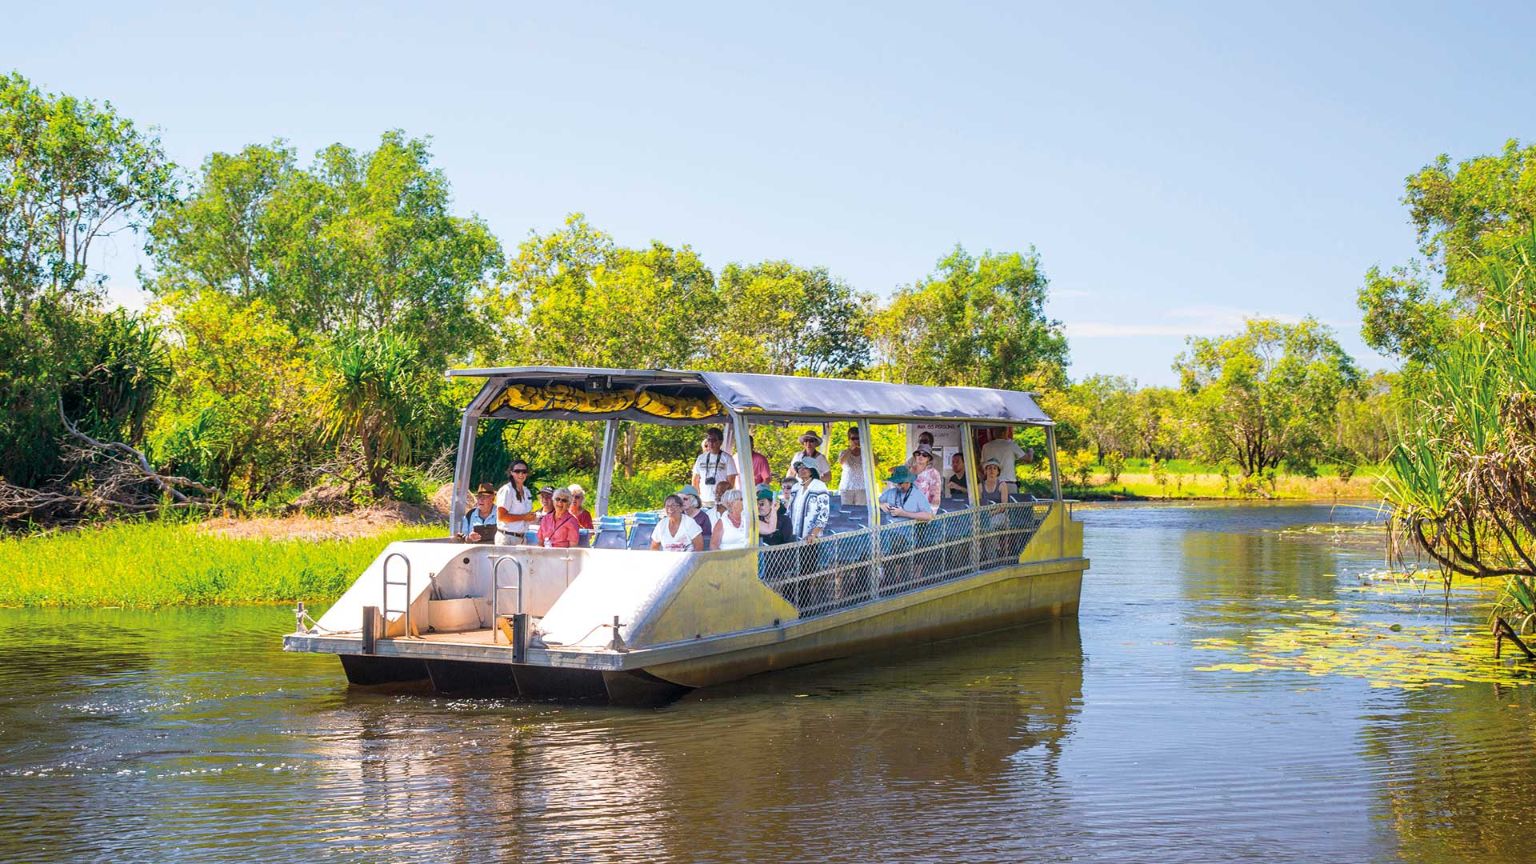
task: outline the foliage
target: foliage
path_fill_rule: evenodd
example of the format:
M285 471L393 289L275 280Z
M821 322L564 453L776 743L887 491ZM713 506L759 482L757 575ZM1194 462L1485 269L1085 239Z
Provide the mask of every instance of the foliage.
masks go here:
M1135 382L1123 376L1092 375L1070 386L1067 398L1079 409L1075 418L1078 433L1084 442L1094 449L1101 463L1109 452L1130 450L1136 437L1136 420L1134 409Z
M885 374L899 381L940 385L966 385L1027 390L1063 383L1068 348L1059 323L1044 317L1047 283L1037 252L971 255L958 246L937 264L936 273L896 292L889 305L874 316L875 342Z
M1499 258L1485 259L1484 297L1475 311L1476 323L1432 355L1411 391L1402 437L1393 450L1383 482L1384 497L1393 508L1393 523L1415 539L1447 572L1480 577L1536 578L1536 391L1536 233L1529 233Z
M175 197L172 169L154 135L140 132L131 121L118 115L112 105L39 91L28 79L15 72L0 78L0 310L27 315L33 305L72 293L85 282L96 288L103 277L88 281L89 253L96 239L138 227Z
M170 358L176 374L150 427L150 449L164 466L247 500L263 498L289 483L309 480L305 468L320 456L314 421L313 380L310 352L265 300L242 301L215 291L199 295L175 294L162 299L159 309L172 320L171 329L177 338Z
M1458 328L1472 325L1473 313L1488 285L1484 258L1499 255L1536 223L1536 146L1521 147L1517 140L1509 140L1499 154L1478 157L1455 164L1444 154L1407 179L1405 200L1429 271L1443 277L1441 286L1432 286L1419 261L1384 273L1377 266L1370 269L1357 299L1364 314L1363 337L1374 349L1421 362L1436 348L1454 337Z
M477 302L501 268L501 247L481 220L451 215L449 186L441 171L431 167L428 143L394 131L386 133L375 150L362 154L337 143L320 152L309 170L298 168L294 151L282 143L253 145L237 154L215 154L206 160L194 193L154 222L150 229L157 274L148 286L158 293L215 291L245 300L264 299L298 335L390 330L414 341L423 361L439 368L450 358L464 357L489 331Z
M1096 454L1090 450L1084 449L1067 454L1063 454L1061 458L1061 470L1063 475L1074 478L1079 487L1088 487L1097 459Z
M869 316L874 298L858 293L842 280L832 277L825 267L803 268L786 261L769 261L746 266L729 263L720 273L719 290L723 321L719 334L712 339L707 364L718 368L786 375L798 374L856 378L870 362Z
M91 433L137 439L166 372L157 330L139 315L101 312L100 278L88 270L94 241L137 226L160 210L174 194L170 167L155 136L141 132L110 105L37 90L23 75L0 76L0 406L0 478L27 487L67 483L70 470L60 458L60 404Z
M1102 461L1107 473L1107 482L1111 484L1119 482L1120 476L1124 469L1126 459L1123 453L1117 450L1106 454Z
M722 313L712 274L688 246L678 250L656 241L647 249L619 248L610 236L592 227L581 214L572 214L561 231L529 237L511 263L508 286L504 299L501 350L506 361L617 368L685 368L704 355L709 339L709 323Z
M1352 361L1324 326L1309 318L1293 325L1265 319L1250 319L1243 332L1226 338L1189 338L1189 348L1175 364L1200 424L1206 451L1212 459L1233 461L1247 477L1286 462L1294 466L1308 466L1325 453L1327 432L1333 425L1339 399L1357 387L1359 375Z
M406 462L414 457L421 438L422 424L417 421L417 412L430 403L433 382L420 359L420 349L410 338L386 331L347 331L340 334L325 348L320 365L325 380L322 400L326 437L339 444L354 443L361 451L364 473L375 494L386 498L391 491L386 476L389 464Z

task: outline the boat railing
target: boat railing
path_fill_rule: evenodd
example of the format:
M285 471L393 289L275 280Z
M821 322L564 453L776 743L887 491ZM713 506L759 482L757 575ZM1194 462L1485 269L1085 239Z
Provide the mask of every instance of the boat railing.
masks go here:
M501 610L500 594L504 590L515 589L516 609L514 615L524 614L524 577L525 571L522 562L510 555L502 555L496 557L492 566L491 632L492 642L495 645L500 629L500 619L504 614ZM516 568L517 580L516 585L504 585L501 580L501 567L509 562Z
M940 514L928 522L902 520L874 527L829 534L819 539L763 548L759 560L759 577L798 609L802 618L844 609L891 595L924 588L1018 561L1020 553L1033 537L1053 506L1051 502L1022 502L990 505Z

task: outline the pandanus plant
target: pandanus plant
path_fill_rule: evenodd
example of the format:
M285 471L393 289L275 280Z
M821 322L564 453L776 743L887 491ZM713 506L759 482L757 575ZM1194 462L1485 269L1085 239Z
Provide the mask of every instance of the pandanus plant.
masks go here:
M1477 578L1505 578L1508 590L1504 606L1519 618L1522 631L1536 621L1536 235L1535 231L1513 246L1507 258L1486 261L1487 287L1460 334L1431 357L1421 374L1410 377L1410 407L1381 484L1385 500L1393 510L1392 527L1411 538L1447 575L1461 574Z
M387 478L389 464L410 460L417 446L417 418L424 396L418 385L418 350L409 340L387 331L354 331L341 333L328 350L329 381L326 390L326 433L331 440L341 444L356 442L362 454L364 471L375 495L386 496L390 493Z

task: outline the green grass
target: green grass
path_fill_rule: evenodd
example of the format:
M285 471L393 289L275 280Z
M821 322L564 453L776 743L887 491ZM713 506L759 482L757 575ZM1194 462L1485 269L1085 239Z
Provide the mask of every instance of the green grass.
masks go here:
M404 527L356 539L326 540L233 538L204 531L191 524L138 522L113 524L100 528L0 540L0 607L141 607L291 602L300 599L318 604L335 600L390 541L443 535L439 526Z

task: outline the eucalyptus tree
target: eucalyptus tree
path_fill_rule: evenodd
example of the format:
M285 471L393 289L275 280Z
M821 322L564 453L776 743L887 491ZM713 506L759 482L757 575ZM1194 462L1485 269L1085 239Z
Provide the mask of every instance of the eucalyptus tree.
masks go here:
M1210 458L1236 464L1245 476L1254 476L1285 462L1305 470L1326 453L1340 398L1357 388L1360 376L1354 363L1326 327L1310 317L1294 325L1268 319L1249 319L1242 333L1220 338L1191 337L1174 365L1195 414Z
M337 143L321 151L308 168L299 167L296 151L281 141L207 158L190 196L156 220L150 228L156 271L148 286L159 295L192 298L207 290L245 300L262 299L298 334L328 336L348 331L395 331L419 345L421 362L440 366L489 333L482 307L489 287L499 279L503 262L500 244L479 217L454 215L450 187L442 172L432 166L428 142L393 131L384 134L375 149L363 153Z
M1064 384L1068 347L1060 323L1044 316L1048 284L1037 252L971 255L960 245L938 262L934 273L897 291L887 306L875 315L871 324L883 373L902 381L943 385L970 385L1025 390Z
M719 277L719 292L723 306L720 329L716 337L719 353L710 359L713 364L739 370L786 375L825 375L854 378L864 371L872 359L868 324L875 298L854 290L846 281L832 276L825 267L804 268L782 260L743 265L734 263L724 266Z

